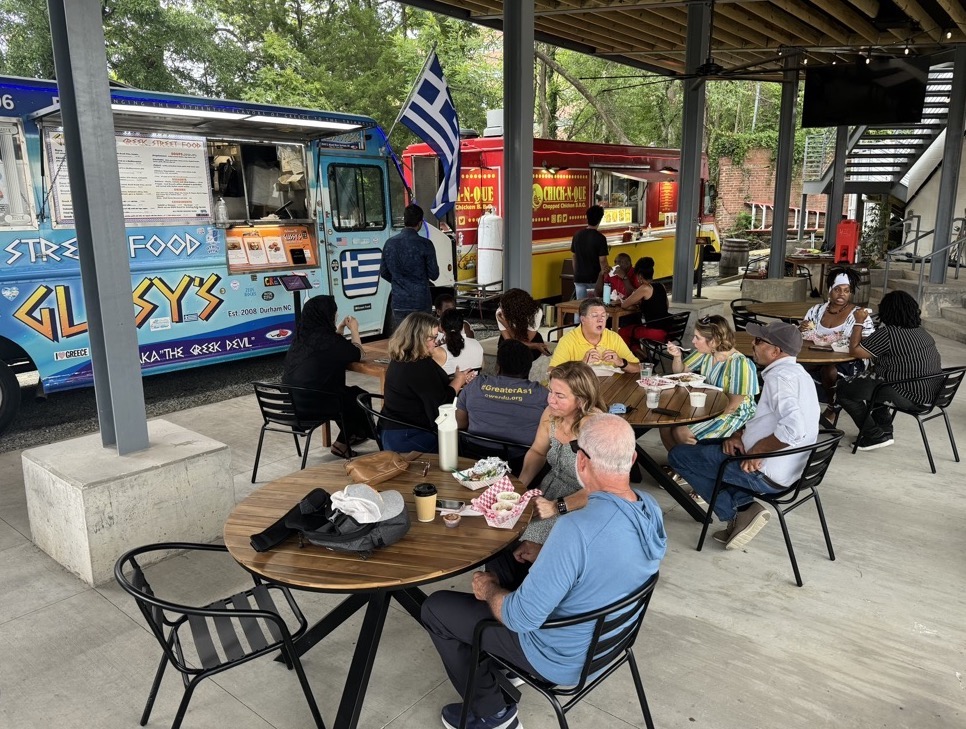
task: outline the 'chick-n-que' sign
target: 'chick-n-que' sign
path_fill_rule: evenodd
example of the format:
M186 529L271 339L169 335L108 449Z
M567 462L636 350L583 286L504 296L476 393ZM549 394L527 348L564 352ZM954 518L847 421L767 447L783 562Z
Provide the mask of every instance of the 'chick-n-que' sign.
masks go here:
M582 169L561 170L555 174L540 168L534 168L532 193L533 229L567 226L586 225L586 211L590 204L590 170Z

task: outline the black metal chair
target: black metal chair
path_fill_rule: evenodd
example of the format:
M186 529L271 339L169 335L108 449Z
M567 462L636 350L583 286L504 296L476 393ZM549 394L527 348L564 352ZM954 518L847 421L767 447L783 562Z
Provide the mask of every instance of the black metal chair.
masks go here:
M873 392L869 403L876 403L881 389L899 384L915 382L937 382L937 390L932 402L916 410L900 408L889 402L881 406L890 408L892 419L899 412L913 416L917 421L932 473L937 473L924 425L929 421L940 416L944 419L955 462L960 460L947 410L951 404L966 374L966 366L943 368L941 373L929 376L880 383ZM871 405L859 433L861 433L871 416ZM858 445L858 438L852 447L852 454L856 452Z
M660 364L662 371L666 372L665 361L671 359L666 353L665 342L671 342L680 342L686 330L690 316L690 311L671 314L667 317L647 322L646 326L651 326L665 330L668 334L664 342L647 339L640 339L640 352L644 355L644 359Z
M458 442L459 456L477 459L496 456L507 462L510 466L511 472L516 475L521 472L524 456L531 445L479 435L460 430L458 434Z
M594 628L579 680L574 686L561 686L532 675L503 659L485 652L481 647L483 633L489 628L503 626L498 620L482 620L477 624L474 634L471 668L464 697L473 696L480 661L487 658L516 675L541 694L551 703L561 729L567 729L566 713L576 704L625 663L629 664L647 729L654 729L641 678L632 650L660 573L655 573L645 584L623 599L598 610L571 617L546 621L539 630L550 630L593 622ZM464 700L459 728L465 729L469 707L468 701ZM560 698L569 699L563 705ZM512 698L519 699L518 693Z
M832 543L817 488L821 482L844 434L841 430L822 430L817 441L811 445L762 454L732 456L724 460L718 468L715 485L707 511L707 515L697 545L697 550L701 552L710 523L713 519L713 509L721 489L726 486L745 492L773 507L778 516L797 585L803 584L787 526L785 515L799 506L814 499L829 555L830 560L835 560ZM808 459L801 475L794 483L777 492L765 494L723 481L725 469L729 463L755 459L765 459L807 453Z
M269 431L293 434L297 452L302 458L301 469L305 469L313 432L333 420L337 422L342 432L346 432L339 393L332 391L319 390L272 383L253 382L253 386L258 404L264 421L260 432L251 481L255 483L265 432ZM305 438L304 451L300 444L300 438ZM352 454L347 445L346 459Z
M759 300L750 298L742 298L732 301L730 305L735 331L746 331L748 323L761 324L756 315L748 311L748 304L763 303Z
M576 328L579 325L573 324L569 324L550 329L547 333L545 339L545 343L558 342L562 336L569 331Z
M414 428L435 434L435 430L430 430L401 420L384 415L381 411L384 395L368 393L362 393L357 396L357 402L365 413L369 429L369 436L375 440L380 450L384 450L383 444L381 422L386 421L391 422L406 428ZM374 401L378 401L380 405L380 411L373 407Z
M324 723L293 643L307 630L307 622L287 588L261 582L256 576L252 588L201 607L178 604L158 597L147 580L138 559L149 554L152 559L160 552L191 551L227 552L223 545L183 543L157 543L132 549L119 558L115 566L115 578L120 586L134 598L153 635L161 646L163 653L139 723L142 727L148 722L166 667L170 664L181 674L184 692L171 729L179 729L194 691L202 680L264 655L280 651L287 665L295 670L316 726L324 729ZM282 597L290 615L283 618L272 595ZM291 630L289 623L295 623L295 631Z

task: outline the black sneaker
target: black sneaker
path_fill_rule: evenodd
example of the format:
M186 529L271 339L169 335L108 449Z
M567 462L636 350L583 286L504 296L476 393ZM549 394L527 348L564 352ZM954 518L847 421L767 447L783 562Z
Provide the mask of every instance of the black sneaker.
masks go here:
M894 437L890 434L883 434L880 436L874 437L860 436L856 442L857 451L868 451L890 446L894 444Z
M476 717L471 711L468 715L466 729L522 729L522 724L519 719L516 705L509 705L500 712L489 717ZM443 707L441 714L443 726L449 729L458 729L462 708L462 703L453 703Z

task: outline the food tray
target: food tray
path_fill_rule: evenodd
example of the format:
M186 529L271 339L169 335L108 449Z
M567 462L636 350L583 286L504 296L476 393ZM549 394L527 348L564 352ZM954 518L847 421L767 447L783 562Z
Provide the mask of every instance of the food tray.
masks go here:
M514 527L531 499L537 496L542 496L542 491L538 489L528 490L523 494L511 512L500 512L494 511L493 506L498 500L500 493L516 491L508 476L504 475L479 496L471 500L472 507L483 515L488 525L497 528L510 529Z
M489 458L478 461L473 467L459 471L453 472L453 476L464 486L472 490L477 490L488 487L503 479L510 468L507 463L496 458ZM473 478L474 471L479 467L491 461L494 466L498 465L500 472L495 475L486 478L480 479Z
M656 388L660 390L665 390L674 388L677 384L676 381L661 377L653 377L642 378L638 380L639 386L645 387Z
M706 380L705 376L691 372L681 372L683 373L672 374L664 376L667 380L673 380L678 384L682 386L700 386Z

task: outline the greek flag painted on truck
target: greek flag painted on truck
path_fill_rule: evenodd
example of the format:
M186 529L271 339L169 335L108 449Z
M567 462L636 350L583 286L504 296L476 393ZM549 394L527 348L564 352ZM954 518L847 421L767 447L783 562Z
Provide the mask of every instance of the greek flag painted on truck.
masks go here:
M294 336L294 295L331 294L336 298L340 316L355 315L365 336L383 332L391 287L377 276L384 241L401 227L403 201L395 165L386 164L383 133L369 117L112 88L115 135L126 235L110 247L130 261L132 304L143 372L148 374L285 350ZM21 394L14 373L36 369L47 393L92 384L87 314L80 276L80 251L75 229L68 156L55 83L0 76L0 430L13 416ZM304 276L312 290L288 292L283 284L292 274ZM453 271L451 260L440 260L440 269Z

